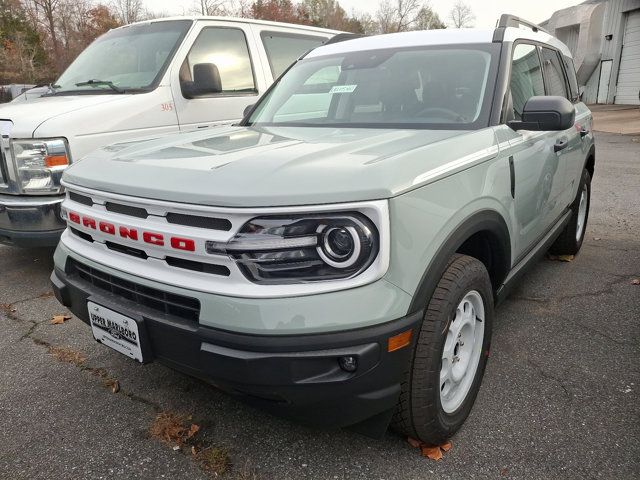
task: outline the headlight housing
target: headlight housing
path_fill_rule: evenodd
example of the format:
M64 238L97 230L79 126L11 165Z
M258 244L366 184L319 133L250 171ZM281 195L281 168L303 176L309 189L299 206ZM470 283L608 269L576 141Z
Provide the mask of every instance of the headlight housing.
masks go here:
M380 247L379 233L374 223L360 212L341 212L326 214L311 214L257 217L247 222L229 242L224 243L209 241L205 243L209 254L226 254L233 258L245 276L253 282L261 284L281 284L304 283L351 278L365 271L376 260Z
M71 162L67 141L63 138L56 138L52 139L17 139L11 140L11 149L20 190L26 194L44 194L59 193L61 189L60 179L64 170Z

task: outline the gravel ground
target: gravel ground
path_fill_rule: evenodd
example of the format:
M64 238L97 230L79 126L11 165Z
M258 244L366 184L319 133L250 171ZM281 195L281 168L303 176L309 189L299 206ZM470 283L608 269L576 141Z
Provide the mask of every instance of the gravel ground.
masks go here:
M205 479L209 476L189 452L176 451L149 435L149 428L160 411L192 416L189 421L202 427L196 437L204 444L228 451L232 466L222 479L463 479L468 478L525 479L580 478L628 479L640 478L640 287L631 283L640 273L640 137L600 134L590 220L584 247L572 263L542 261L532 269L512 296L498 308L490 362L476 405L463 429L453 438L454 448L438 463L423 458L402 439L390 432L381 440L373 440L345 431L315 431L271 416L247 406L201 382L156 364L141 366L93 341L89 328L75 317L61 325L49 325L51 316L66 312L51 295L48 277L52 267L51 250L21 250L0 246L0 364L0 479ZM104 379L118 379L121 390L114 394ZM57 360L65 351L71 362Z

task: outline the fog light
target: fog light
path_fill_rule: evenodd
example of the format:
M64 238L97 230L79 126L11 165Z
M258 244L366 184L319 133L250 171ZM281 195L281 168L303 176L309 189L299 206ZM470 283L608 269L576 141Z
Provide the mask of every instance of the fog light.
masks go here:
M353 356L346 356L338 358L339 365L341 369L347 372L355 372L357 368L357 358Z

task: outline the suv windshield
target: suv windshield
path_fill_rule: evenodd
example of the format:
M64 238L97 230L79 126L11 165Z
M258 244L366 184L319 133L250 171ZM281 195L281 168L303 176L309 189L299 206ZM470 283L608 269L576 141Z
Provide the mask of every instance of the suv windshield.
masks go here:
M265 125L394 128L426 128L471 129L487 125L499 50L499 46L485 44L419 47L351 52L335 55L303 59L292 67L261 102L247 121L247 125Z
M192 23L189 19L177 21L166 21L136 25L113 30L100 37L81 53L56 82L55 93L86 91L115 94L130 91L148 91L155 87L170 60Z

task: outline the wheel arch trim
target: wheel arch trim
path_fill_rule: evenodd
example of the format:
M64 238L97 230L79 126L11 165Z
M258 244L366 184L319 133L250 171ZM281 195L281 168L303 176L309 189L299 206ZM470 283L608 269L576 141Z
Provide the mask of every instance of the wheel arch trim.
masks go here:
M500 284L508 274L511 267L512 255L510 233L504 218L497 211L488 209L476 212L468 216L450 233L432 258L424 272L413 295L408 314L424 310L426 299L430 298L435 290L440 279L445 270L450 259L467 240L476 234L485 231L490 233L499 242L500 252L503 257L502 264L499 268ZM494 283L494 295L497 287Z

